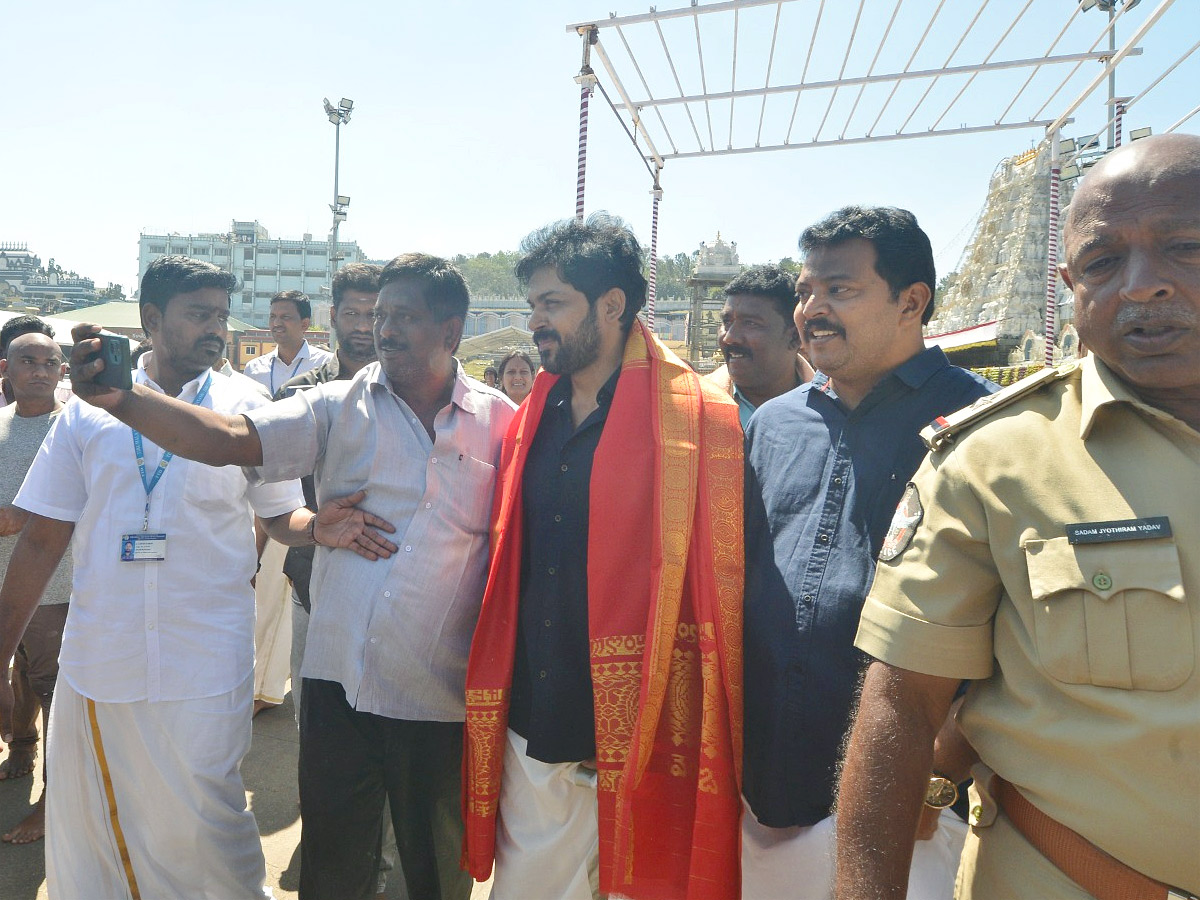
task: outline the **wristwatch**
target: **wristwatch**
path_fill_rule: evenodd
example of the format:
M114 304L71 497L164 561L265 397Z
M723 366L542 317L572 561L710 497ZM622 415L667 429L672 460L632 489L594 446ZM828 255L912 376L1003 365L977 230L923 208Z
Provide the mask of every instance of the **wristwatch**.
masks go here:
M958 792L956 784L950 779L933 772L929 779L924 801L925 805L935 809L944 809L953 805L958 800Z

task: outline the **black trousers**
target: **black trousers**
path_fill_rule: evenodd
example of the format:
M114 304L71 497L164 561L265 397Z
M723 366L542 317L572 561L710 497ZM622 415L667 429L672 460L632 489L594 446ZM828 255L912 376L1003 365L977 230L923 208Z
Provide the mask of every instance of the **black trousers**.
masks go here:
M469 900L473 880L459 867L463 830L460 800L463 724L398 720L354 710L346 701L344 688L338 683L304 678L300 718L299 788L302 818L300 892L301 900L355 900L374 896L381 850L384 797L389 801L400 860L409 895L414 900Z

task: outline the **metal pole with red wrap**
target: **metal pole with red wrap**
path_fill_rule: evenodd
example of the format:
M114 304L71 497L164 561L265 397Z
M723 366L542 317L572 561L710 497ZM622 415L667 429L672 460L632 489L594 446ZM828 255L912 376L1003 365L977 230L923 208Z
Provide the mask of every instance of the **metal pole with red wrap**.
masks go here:
M659 169L656 169L654 185L652 191L652 214L651 233L646 324L650 331L654 332L655 318L656 292L657 260L657 245L659 208L662 192L659 181Z
M1044 361L1047 368L1054 366L1054 355L1057 309L1059 217L1060 164L1059 159L1059 133L1055 130L1049 134L1050 156L1049 215L1047 250L1047 273L1045 327L1045 350Z
M598 39L598 31L594 26L579 30L583 38L583 56L580 74L574 79L581 87L577 171L576 204L575 214L576 220L582 222L584 217L584 206L586 166L587 135L589 111L589 101L597 80L590 66L590 55L591 47Z

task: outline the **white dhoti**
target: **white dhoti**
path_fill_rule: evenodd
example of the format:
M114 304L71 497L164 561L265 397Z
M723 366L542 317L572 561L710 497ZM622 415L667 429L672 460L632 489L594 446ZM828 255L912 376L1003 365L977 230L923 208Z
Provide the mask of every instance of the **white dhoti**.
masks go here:
M742 897L746 900L775 900L780 897L801 900L832 900L836 850L835 817L831 816L808 827L771 828L760 824L743 799L742 842ZM959 861L968 826L952 812L946 809L939 818L937 830L930 840L915 842L907 900L952 900Z
M526 900L533 897L553 897L557 900L590 900L599 896L599 846L596 773L576 763L548 764L526 756L527 741L510 729L507 734L497 828L492 900Z
M269 539L264 549L255 583L255 605L256 609L255 646L254 699L277 705L283 701L290 669L292 618L291 585L282 570L288 547Z
M59 678L50 720L56 739L48 744L48 768L46 852L47 891L50 900L129 898L188 900L230 900L271 897L257 824L247 805L239 766L251 742L251 677L234 691L208 698L159 702L99 703L82 696L63 678Z

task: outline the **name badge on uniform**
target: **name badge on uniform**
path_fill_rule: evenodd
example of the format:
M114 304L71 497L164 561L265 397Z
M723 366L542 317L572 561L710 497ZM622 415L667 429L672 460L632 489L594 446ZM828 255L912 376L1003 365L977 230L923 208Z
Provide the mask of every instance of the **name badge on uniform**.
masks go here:
M139 561L165 561L167 536L162 533L151 533L139 532L121 535L121 549L120 558L122 562Z
M1162 516L1125 520L1067 524L1066 529L1069 544L1097 543L1106 542L1163 538L1173 536L1168 517Z

